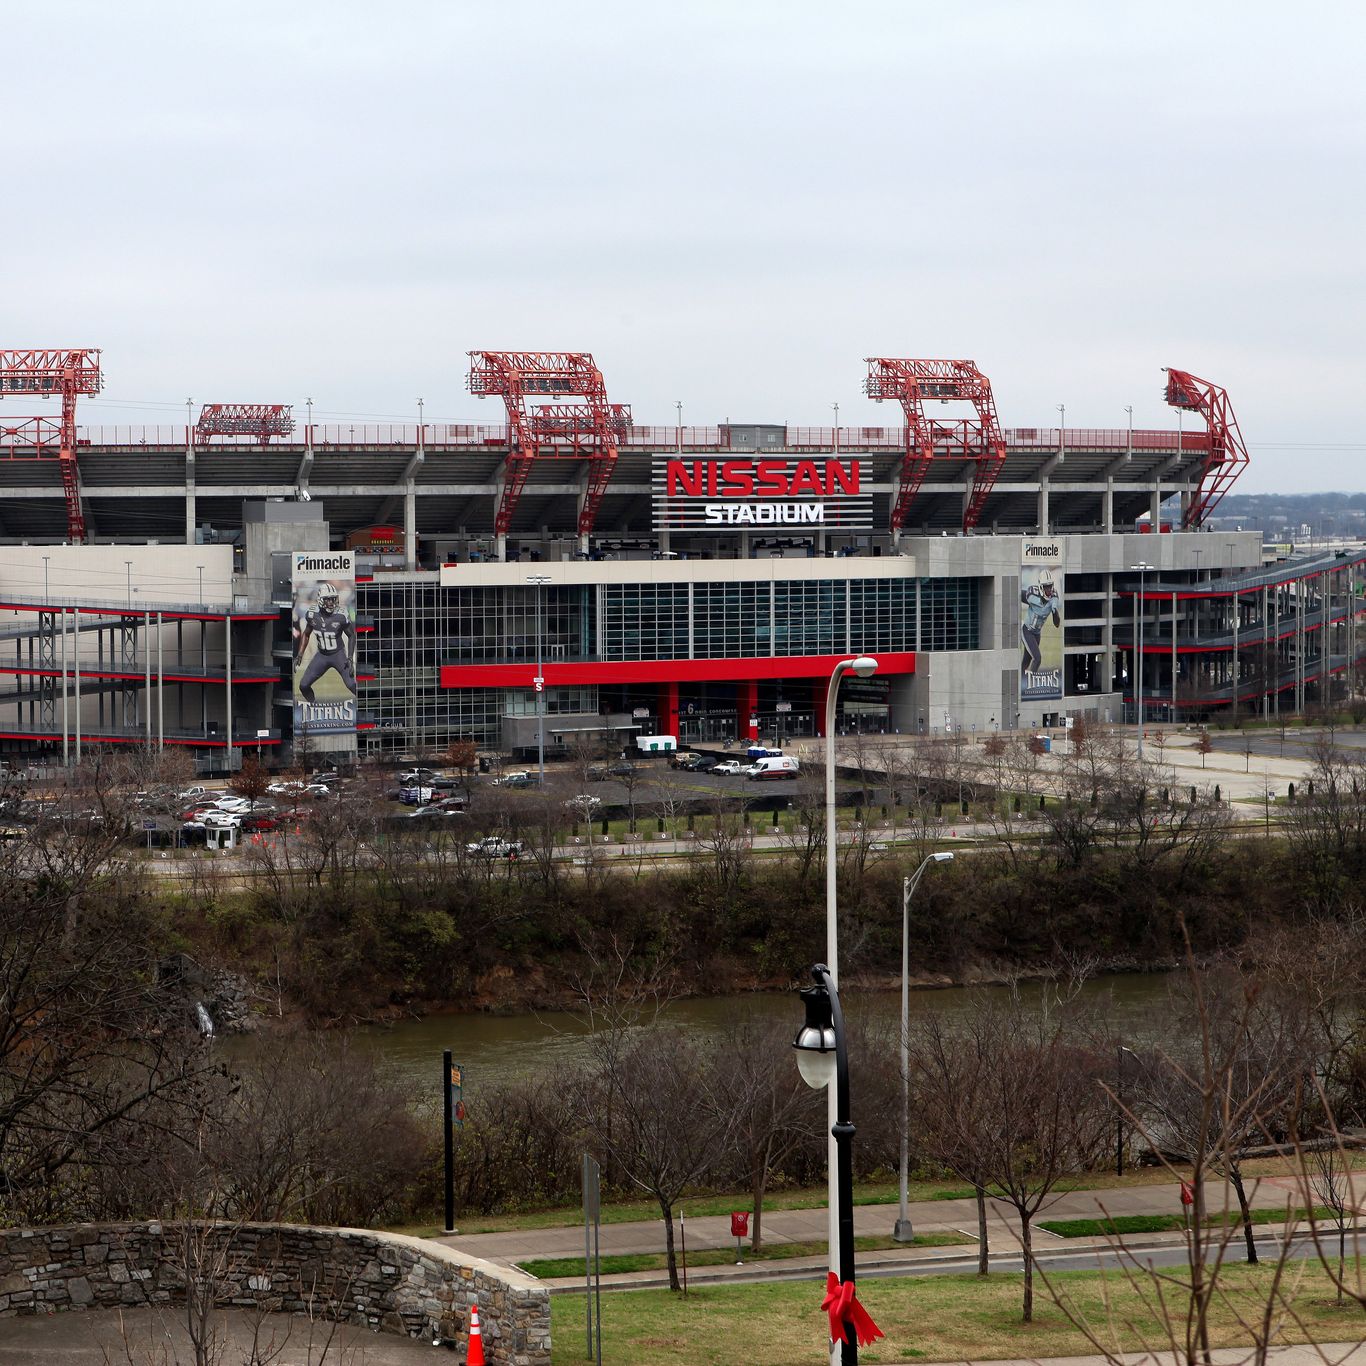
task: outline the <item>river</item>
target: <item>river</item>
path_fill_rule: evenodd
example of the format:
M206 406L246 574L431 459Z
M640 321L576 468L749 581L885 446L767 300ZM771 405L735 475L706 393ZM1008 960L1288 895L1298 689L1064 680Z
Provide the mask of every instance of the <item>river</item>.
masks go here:
M571 1014L549 1012L517 1015L441 1014L357 1031L355 1044L374 1053L383 1068L401 1078L418 1103L440 1097L441 1053L448 1048L465 1070L466 1097L471 1100L482 1086L537 1073L548 1074L587 1057L587 1027L582 1019ZM1097 1009L1108 1009L1123 1036L1140 1040L1151 1031L1152 1021L1165 1002L1170 979L1164 974L1117 974L1093 979L1082 988L1082 999ZM661 1018L703 1037L721 1032L740 1011L790 1021L794 1036L803 1016L794 992L683 999L668 1004ZM894 1027L900 1008L899 991L861 991L847 992L844 1003L849 1020L883 1020ZM909 997L912 1016L934 1011L953 1013L963 1009L969 998L970 988L914 989ZM1036 984L1021 988L1027 994L1042 989ZM1004 993L1003 987L985 989Z

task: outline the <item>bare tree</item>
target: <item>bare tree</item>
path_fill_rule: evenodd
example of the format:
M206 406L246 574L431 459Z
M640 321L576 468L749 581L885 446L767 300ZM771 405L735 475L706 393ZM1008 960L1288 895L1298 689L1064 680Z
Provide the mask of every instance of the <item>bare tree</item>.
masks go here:
M911 1107L917 1143L930 1158L972 1186L977 1205L979 1277L989 1273L989 1241L985 1190L992 1176L990 1158L996 1118L986 1081L991 1058L992 1035L985 1012L974 1009L960 1029L950 1030L939 1013L929 1013L916 1024L910 1044L912 1103Z
M802 1079L790 1056L790 1028L745 1014L733 1019L714 1050L714 1068L708 1089L709 1104L729 1120L731 1143L748 1176L753 1213L751 1248L756 1253L762 1248L762 1216L769 1175L801 1144L824 1129L824 1107L819 1104L817 1095Z
M1307 1018L1295 1004L1273 996L1262 984L1225 964L1189 975L1176 990L1166 1016L1167 1028L1159 1048L1140 1056L1137 1091L1141 1105L1165 1150L1180 1153L1191 1167L1197 1223L1204 1219L1204 1184L1207 1171L1227 1176L1237 1199L1249 1263L1258 1261L1248 1194L1243 1174L1244 1149L1256 1139L1288 1136L1295 1129L1296 1111L1313 1058Z
M707 1087L710 1064L691 1037L658 1025L625 1042L615 1038L611 1047L595 1039L597 1067L584 1096L591 1143L607 1156L626 1179L656 1199L665 1225L665 1249L671 1290L680 1289L672 1216L679 1197L717 1161L729 1139L733 1118L721 1108L698 1104Z

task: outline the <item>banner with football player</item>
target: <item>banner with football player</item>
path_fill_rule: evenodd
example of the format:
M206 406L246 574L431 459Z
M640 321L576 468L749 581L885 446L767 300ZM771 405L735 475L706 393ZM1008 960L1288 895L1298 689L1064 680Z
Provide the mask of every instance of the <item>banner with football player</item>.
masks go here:
M356 730L357 709L354 551L294 552L292 556L292 617L294 728L296 734L344 734Z
M1022 544L1020 586L1020 638L1021 644L1020 701L1058 700L1063 697L1063 649L1062 544L1060 540L1025 539Z

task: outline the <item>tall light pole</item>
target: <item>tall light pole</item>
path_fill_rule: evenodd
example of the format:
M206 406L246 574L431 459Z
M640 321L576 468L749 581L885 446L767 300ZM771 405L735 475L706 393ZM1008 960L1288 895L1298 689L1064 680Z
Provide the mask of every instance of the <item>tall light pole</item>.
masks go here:
M826 960L832 982L838 985L837 852L835 762L835 720L839 685L843 676L851 671L861 678L868 678L876 672L878 666L876 658L862 655L837 662L832 671L827 692L825 714L826 902ZM828 1196L830 1271L838 1273L837 1255L839 1241L837 1171L839 1156L833 1131L837 1123L836 1090L831 1086L828 1099L828 1116L831 1133L828 1142Z
M927 855L913 874L903 878L903 899L901 997L901 1061L902 1107L900 1142L900 1175L899 1214L894 1227L893 1239L898 1242L910 1242L913 1238L913 1230L908 1211L909 1047L909 909L913 895L924 872L931 864L952 861L955 855L948 850Z
M681 457L682 449L682 401L680 400L675 402L677 422L676 427L676 446L677 452Z
M423 438L424 424L424 398L419 396L416 400L419 416L419 428L418 445L424 444Z
M1128 419L1128 423L1126 449L1126 459L1131 459L1133 450L1133 409L1132 405L1126 405L1125 409Z
M536 588L536 676L534 680L537 710L539 787L541 791L545 791L544 716L544 692L545 680L543 674L542 647L542 595L544 585L551 581L551 575L528 575L527 582Z
M855 1129L850 1116L849 1070L845 1026L838 991L831 969L822 963L812 967L813 986L801 991L806 1018L793 1043L802 1079L814 1089L826 1088L835 1117L831 1127L836 1150L837 1175L832 1212L835 1217L836 1242L832 1246L832 1261L823 1308L828 1314L831 1366L857 1366L859 1343L867 1345L884 1335L858 1301L855 1290L856 1257L854 1241L851 1144Z
M831 405L834 413L833 448L834 453L838 456L839 446L839 403L834 401Z
M1139 565L1129 567L1140 574L1140 587L1135 603L1134 619L1135 623L1135 692L1137 707L1137 756L1140 770L1143 760L1143 612L1144 577L1147 571L1154 567L1140 561Z

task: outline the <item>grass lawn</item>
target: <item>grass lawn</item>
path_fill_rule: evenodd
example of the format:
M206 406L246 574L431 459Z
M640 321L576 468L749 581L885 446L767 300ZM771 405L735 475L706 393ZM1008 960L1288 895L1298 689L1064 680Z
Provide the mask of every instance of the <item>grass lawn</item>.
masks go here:
M899 1243L888 1236L864 1236L855 1238L856 1250L860 1252L880 1251L907 1246L933 1247L975 1243L973 1239L961 1234L945 1231L916 1236L911 1244ZM816 1242L782 1242L766 1245L756 1254L745 1245L743 1255L745 1263L823 1255L828 1251L828 1244L824 1240ZM666 1254L654 1253L605 1255L601 1257L601 1273L607 1275L638 1271L664 1270L667 1265ZM524 1260L518 1263L528 1273L542 1279L583 1275L584 1259L579 1257ZM690 1251L686 1260L689 1268L734 1264L735 1250L722 1248Z
M823 1289L813 1282L697 1288L685 1298L667 1291L614 1292L602 1296L603 1358L617 1366L699 1366L703 1363L790 1366L821 1361L826 1344L824 1316L818 1311ZM1021 1276L1000 1274L983 1281L971 1275L867 1280L859 1296L887 1337L859 1353L865 1366L917 1360L954 1361L1085 1354L1096 1350L1052 1302L1036 1278L1036 1322L1020 1324ZM1133 1289L1117 1273L1067 1272L1049 1277L1055 1288L1121 1351L1166 1344ZM1355 1305L1340 1309L1332 1304L1328 1279L1316 1265L1291 1265L1288 1282L1298 1288L1296 1308L1308 1331L1317 1341L1354 1340L1366 1333L1366 1315ZM1247 1341L1236 1321L1239 1310L1247 1316L1273 1275L1271 1267L1229 1266L1223 1273L1228 1296L1216 1306L1212 1320L1216 1347ZM553 1364L563 1366L582 1361L584 1351L584 1297L564 1295L552 1297ZM1287 1341L1303 1341L1300 1332L1287 1324Z
M1127 1234L1171 1231L1183 1229L1185 1221L1183 1215L1168 1215L1119 1216L1106 1219L1047 1220L1039 1221L1039 1226L1061 1237L1087 1237L1108 1234ZM1287 1222L1287 1213L1283 1208L1252 1209L1249 1219L1254 1226ZM1241 1226L1242 1216L1236 1209L1207 1216L1205 1223L1208 1227ZM1334 1213L1326 1207L1316 1207L1314 1219L1333 1228ZM1290 1222L1304 1222L1309 1212L1301 1207L1290 1212Z

